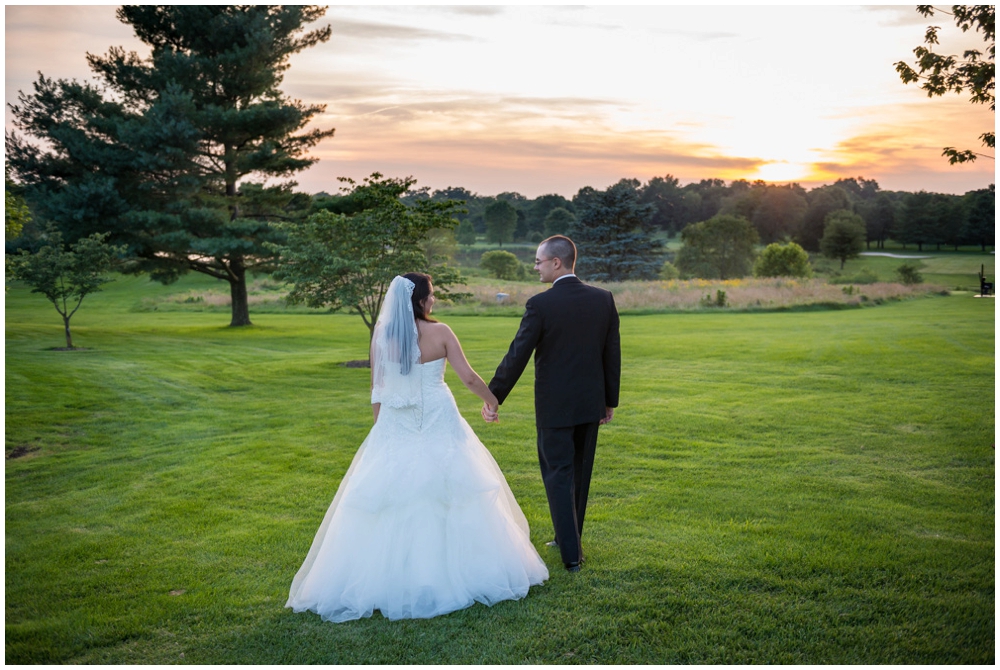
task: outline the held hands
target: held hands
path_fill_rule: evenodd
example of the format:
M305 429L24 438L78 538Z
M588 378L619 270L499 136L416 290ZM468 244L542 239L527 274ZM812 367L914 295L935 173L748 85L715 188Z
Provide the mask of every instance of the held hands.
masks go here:
M499 423L498 409L498 405L492 405L489 403L484 402L481 412L484 421L488 423Z
M485 422L490 423L499 423L498 409L498 405L494 405L484 402L483 406L481 410L481 414ZM603 425L612 421L614 416L614 408L610 407L606 407L606 412L604 417L599 421L599 425Z

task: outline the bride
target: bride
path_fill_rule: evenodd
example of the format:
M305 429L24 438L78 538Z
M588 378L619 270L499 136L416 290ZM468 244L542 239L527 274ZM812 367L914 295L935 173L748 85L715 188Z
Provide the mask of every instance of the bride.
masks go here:
M286 606L297 612L312 610L326 620L338 622L371 616L376 608L388 619L428 618L471 606L476 601L489 605L503 600L523 598L530 586L544 583L549 573L530 540L528 524L497 464L459 412L444 378L445 362L450 362L465 386L495 409L497 399L468 363L451 328L429 317L435 300L430 276L417 272L395 277L387 291L372 339L372 404L376 423L360 447L329 508L303 564L293 580Z

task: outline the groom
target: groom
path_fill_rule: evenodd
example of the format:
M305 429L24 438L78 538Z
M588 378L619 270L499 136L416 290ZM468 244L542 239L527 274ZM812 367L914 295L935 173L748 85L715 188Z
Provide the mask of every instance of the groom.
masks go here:
M544 240L538 247L534 266L542 282L553 283L550 289L529 299L518 332L488 387L502 404L519 378L533 352L535 364L535 401L538 456L555 532L555 540L567 571L578 572L584 559L580 540L582 532L599 426L611 421L619 400L620 372L619 318L611 292L583 284L575 275L576 247L568 237L557 235ZM482 414L486 421L497 421L497 407L483 406Z

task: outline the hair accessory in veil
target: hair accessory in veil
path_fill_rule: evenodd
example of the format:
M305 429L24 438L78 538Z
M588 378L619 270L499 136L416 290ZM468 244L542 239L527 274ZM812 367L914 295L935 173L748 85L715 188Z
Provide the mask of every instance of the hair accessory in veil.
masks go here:
M371 402L394 408L409 408L422 409L421 377L416 366L419 362L418 332L411 300L415 284L402 276L396 276L392 281L384 299L374 331L372 346L372 391Z

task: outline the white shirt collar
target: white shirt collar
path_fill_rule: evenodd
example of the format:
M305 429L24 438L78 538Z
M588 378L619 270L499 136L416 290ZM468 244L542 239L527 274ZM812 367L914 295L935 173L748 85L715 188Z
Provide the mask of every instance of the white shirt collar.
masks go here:
M563 275L557 278L553 281L553 285L559 281L566 278L571 277L575 277L577 276L573 273L568 273L570 274Z

